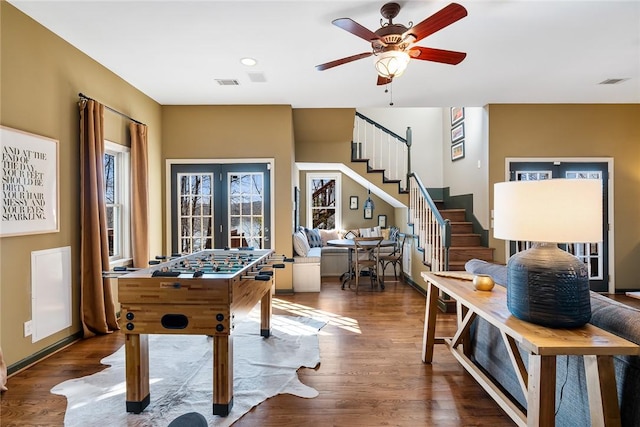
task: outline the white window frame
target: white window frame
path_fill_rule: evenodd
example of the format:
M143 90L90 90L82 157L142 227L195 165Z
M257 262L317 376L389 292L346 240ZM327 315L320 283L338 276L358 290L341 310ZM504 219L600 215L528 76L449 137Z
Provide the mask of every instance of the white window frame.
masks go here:
M335 180L336 182L336 206L335 229L341 229L342 198L341 183L341 173L307 173L306 178L306 207L307 205L306 223L308 228L312 228L312 217L313 219L312 210L312 180L316 179Z
M130 219L131 215L130 166L130 148L117 143L105 140L105 153L114 156L115 162L114 167L114 171L116 182L115 186L116 196L116 205L120 206L120 217L114 223L114 241L121 243L117 249L114 246L114 255L109 257L110 267L124 265L132 261L131 248L131 230ZM120 224L120 230L117 229L117 224Z

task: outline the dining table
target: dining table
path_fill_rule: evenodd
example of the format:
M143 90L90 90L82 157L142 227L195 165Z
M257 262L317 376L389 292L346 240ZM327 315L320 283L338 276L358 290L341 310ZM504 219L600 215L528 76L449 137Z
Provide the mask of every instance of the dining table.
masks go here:
M355 278L352 261L353 253L355 249L355 241L352 239L335 239L327 241L327 245L331 246L348 248L348 270L340 276L342 284L342 289L344 289L346 284ZM384 239L380 243L380 247L393 247L396 243L394 240ZM377 241L361 241L360 245L365 247L369 246L373 249L377 245ZM380 288L384 289L384 284L382 284Z

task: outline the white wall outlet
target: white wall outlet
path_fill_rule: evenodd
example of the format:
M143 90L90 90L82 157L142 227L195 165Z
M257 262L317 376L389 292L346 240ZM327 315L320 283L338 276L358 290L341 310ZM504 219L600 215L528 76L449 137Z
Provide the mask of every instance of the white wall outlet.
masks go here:
M24 322L24 337L27 337L32 335L32 322L31 320Z

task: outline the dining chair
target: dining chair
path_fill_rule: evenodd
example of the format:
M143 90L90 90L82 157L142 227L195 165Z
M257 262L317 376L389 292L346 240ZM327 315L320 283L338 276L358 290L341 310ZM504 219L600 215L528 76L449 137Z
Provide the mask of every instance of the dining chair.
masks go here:
M397 267L399 266L401 280L403 277L403 257L404 243L406 236L405 234L397 234L394 244L393 252L389 253L381 253L377 258L381 272L382 284L384 284L385 278L385 270L388 265L393 265L394 273L394 277L397 282L398 278L398 274Z
M354 243L353 270L355 275L356 293L358 292L359 283L361 272L368 271L371 281L372 289L376 280L379 284L379 275L378 266L379 264L377 260L380 255L380 245L383 239L382 237L354 237ZM384 285L381 283L381 289L384 289Z

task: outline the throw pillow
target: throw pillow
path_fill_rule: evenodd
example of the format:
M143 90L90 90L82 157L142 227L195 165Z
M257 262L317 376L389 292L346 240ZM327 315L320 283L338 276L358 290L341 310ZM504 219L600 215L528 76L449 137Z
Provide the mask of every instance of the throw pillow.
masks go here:
M381 234L384 240L389 240L390 233L390 229L386 228L381 230Z
M361 237L380 237L381 235L381 229L378 225L374 227L368 228L360 228L359 231Z
M340 239L338 231L334 229L328 230L320 229L319 231L322 243L322 246L327 246L329 240L335 240Z
M356 230L350 230L346 232L344 236L345 239L353 239L360 236L358 231Z
M297 231L293 236L293 244L295 253L299 256L307 256L309 252L310 248L306 235L303 231Z
M399 230L397 227L392 227L388 230L390 230L389 235L389 239L394 241L396 240L398 236Z
M318 229L310 229L306 228L304 229L310 248L318 247L322 247L322 240Z

